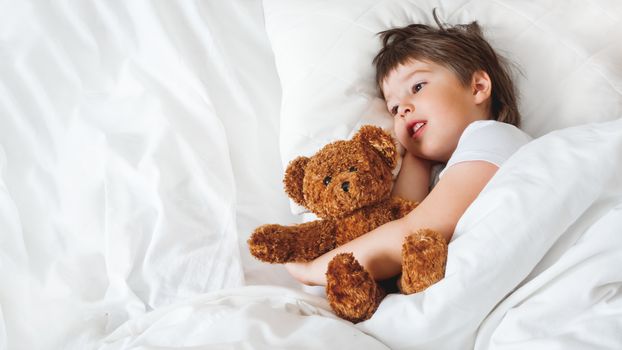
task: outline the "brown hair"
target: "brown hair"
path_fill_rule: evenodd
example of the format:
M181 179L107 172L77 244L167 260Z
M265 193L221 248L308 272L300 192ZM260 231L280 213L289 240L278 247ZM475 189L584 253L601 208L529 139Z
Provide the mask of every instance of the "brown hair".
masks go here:
M412 24L405 27L391 29L378 33L382 40L382 48L372 62L376 67L376 81L383 96L382 83L393 70L412 59L432 62L440 64L453 71L464 86L469 85L473 75L476 71L483 70L489 75L492 85L490 112L492 119L511 124L519 127L521 118L517 105L517 99L514 85L506 69L507 62L504 58L498 55L484 38L480 27L476 21L469 24L462 24L448 27L444 27L439 21L434 10L433 15L438 28L420 24Z

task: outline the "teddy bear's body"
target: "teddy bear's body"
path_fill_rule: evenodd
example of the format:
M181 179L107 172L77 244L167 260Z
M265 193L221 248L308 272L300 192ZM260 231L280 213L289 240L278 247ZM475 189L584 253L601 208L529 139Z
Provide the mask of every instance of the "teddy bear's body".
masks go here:
M417 203L390 196L392 185L392 171L397 163L397 150L390 135L378 127L364 126L351 141L335 141L327 145L312 157L300 157L292 161L287 168L284 181L286 191L293 200L309 209L320 218L312 222L287 226L275 224L264 225L256 228L248 242L251 254L262 261L277 263L309 261L386 223L403 217L416 207ZM355 322L370 318L385 294L364 267L360 266L352 254L338 254L329 264L327 274L327 296L332 307L339 316ZM436 232L429 230L421 230L405 240L402 254L403 270L399 283L401 292L412 293L421 290L443 277L447 251L447 242Z

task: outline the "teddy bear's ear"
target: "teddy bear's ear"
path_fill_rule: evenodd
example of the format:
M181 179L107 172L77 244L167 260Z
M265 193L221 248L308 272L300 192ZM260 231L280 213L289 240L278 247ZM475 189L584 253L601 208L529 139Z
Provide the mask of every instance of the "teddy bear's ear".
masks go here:
M367 143L374 148L374 149L392 169L396 167L397 163L397 148L391 136L381 128L370 125L363 125L354 138Z
M306 166L310 159L311 158L305 157L298 157L291 161L288 166L286 170L284 180L283 180L286 192L298 205L306 206L303 191L303 181L305 174L305 170Z

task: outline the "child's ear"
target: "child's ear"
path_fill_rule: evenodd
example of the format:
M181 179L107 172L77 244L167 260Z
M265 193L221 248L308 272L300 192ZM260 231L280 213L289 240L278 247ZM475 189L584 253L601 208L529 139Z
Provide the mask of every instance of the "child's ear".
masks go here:
M488 74L482 70L474 72L472 77L471 86L473 92L474 100L476 104L480 104L486 102L490 98L492 91L492 83Z
M353 138L368 144L378 153L392 170L397 164L397 148L392 137L381 128L370 125L363 125L361 128Z
M305 174L305 169L310 159L311 158L305 157L298 157L291 161L288 166L286 170L284 180L283 180L286 192L290 197L293 200L299 205L306 206L306 202L304 198L303 189L303 181Z

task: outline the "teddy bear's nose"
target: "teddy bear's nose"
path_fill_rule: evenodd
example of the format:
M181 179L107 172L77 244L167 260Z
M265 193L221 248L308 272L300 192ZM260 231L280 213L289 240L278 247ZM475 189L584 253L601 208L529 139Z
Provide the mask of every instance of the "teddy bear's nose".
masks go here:
M341 187L344 192L348 192L349 191L349 187L350 183L348 181L341 183Z

